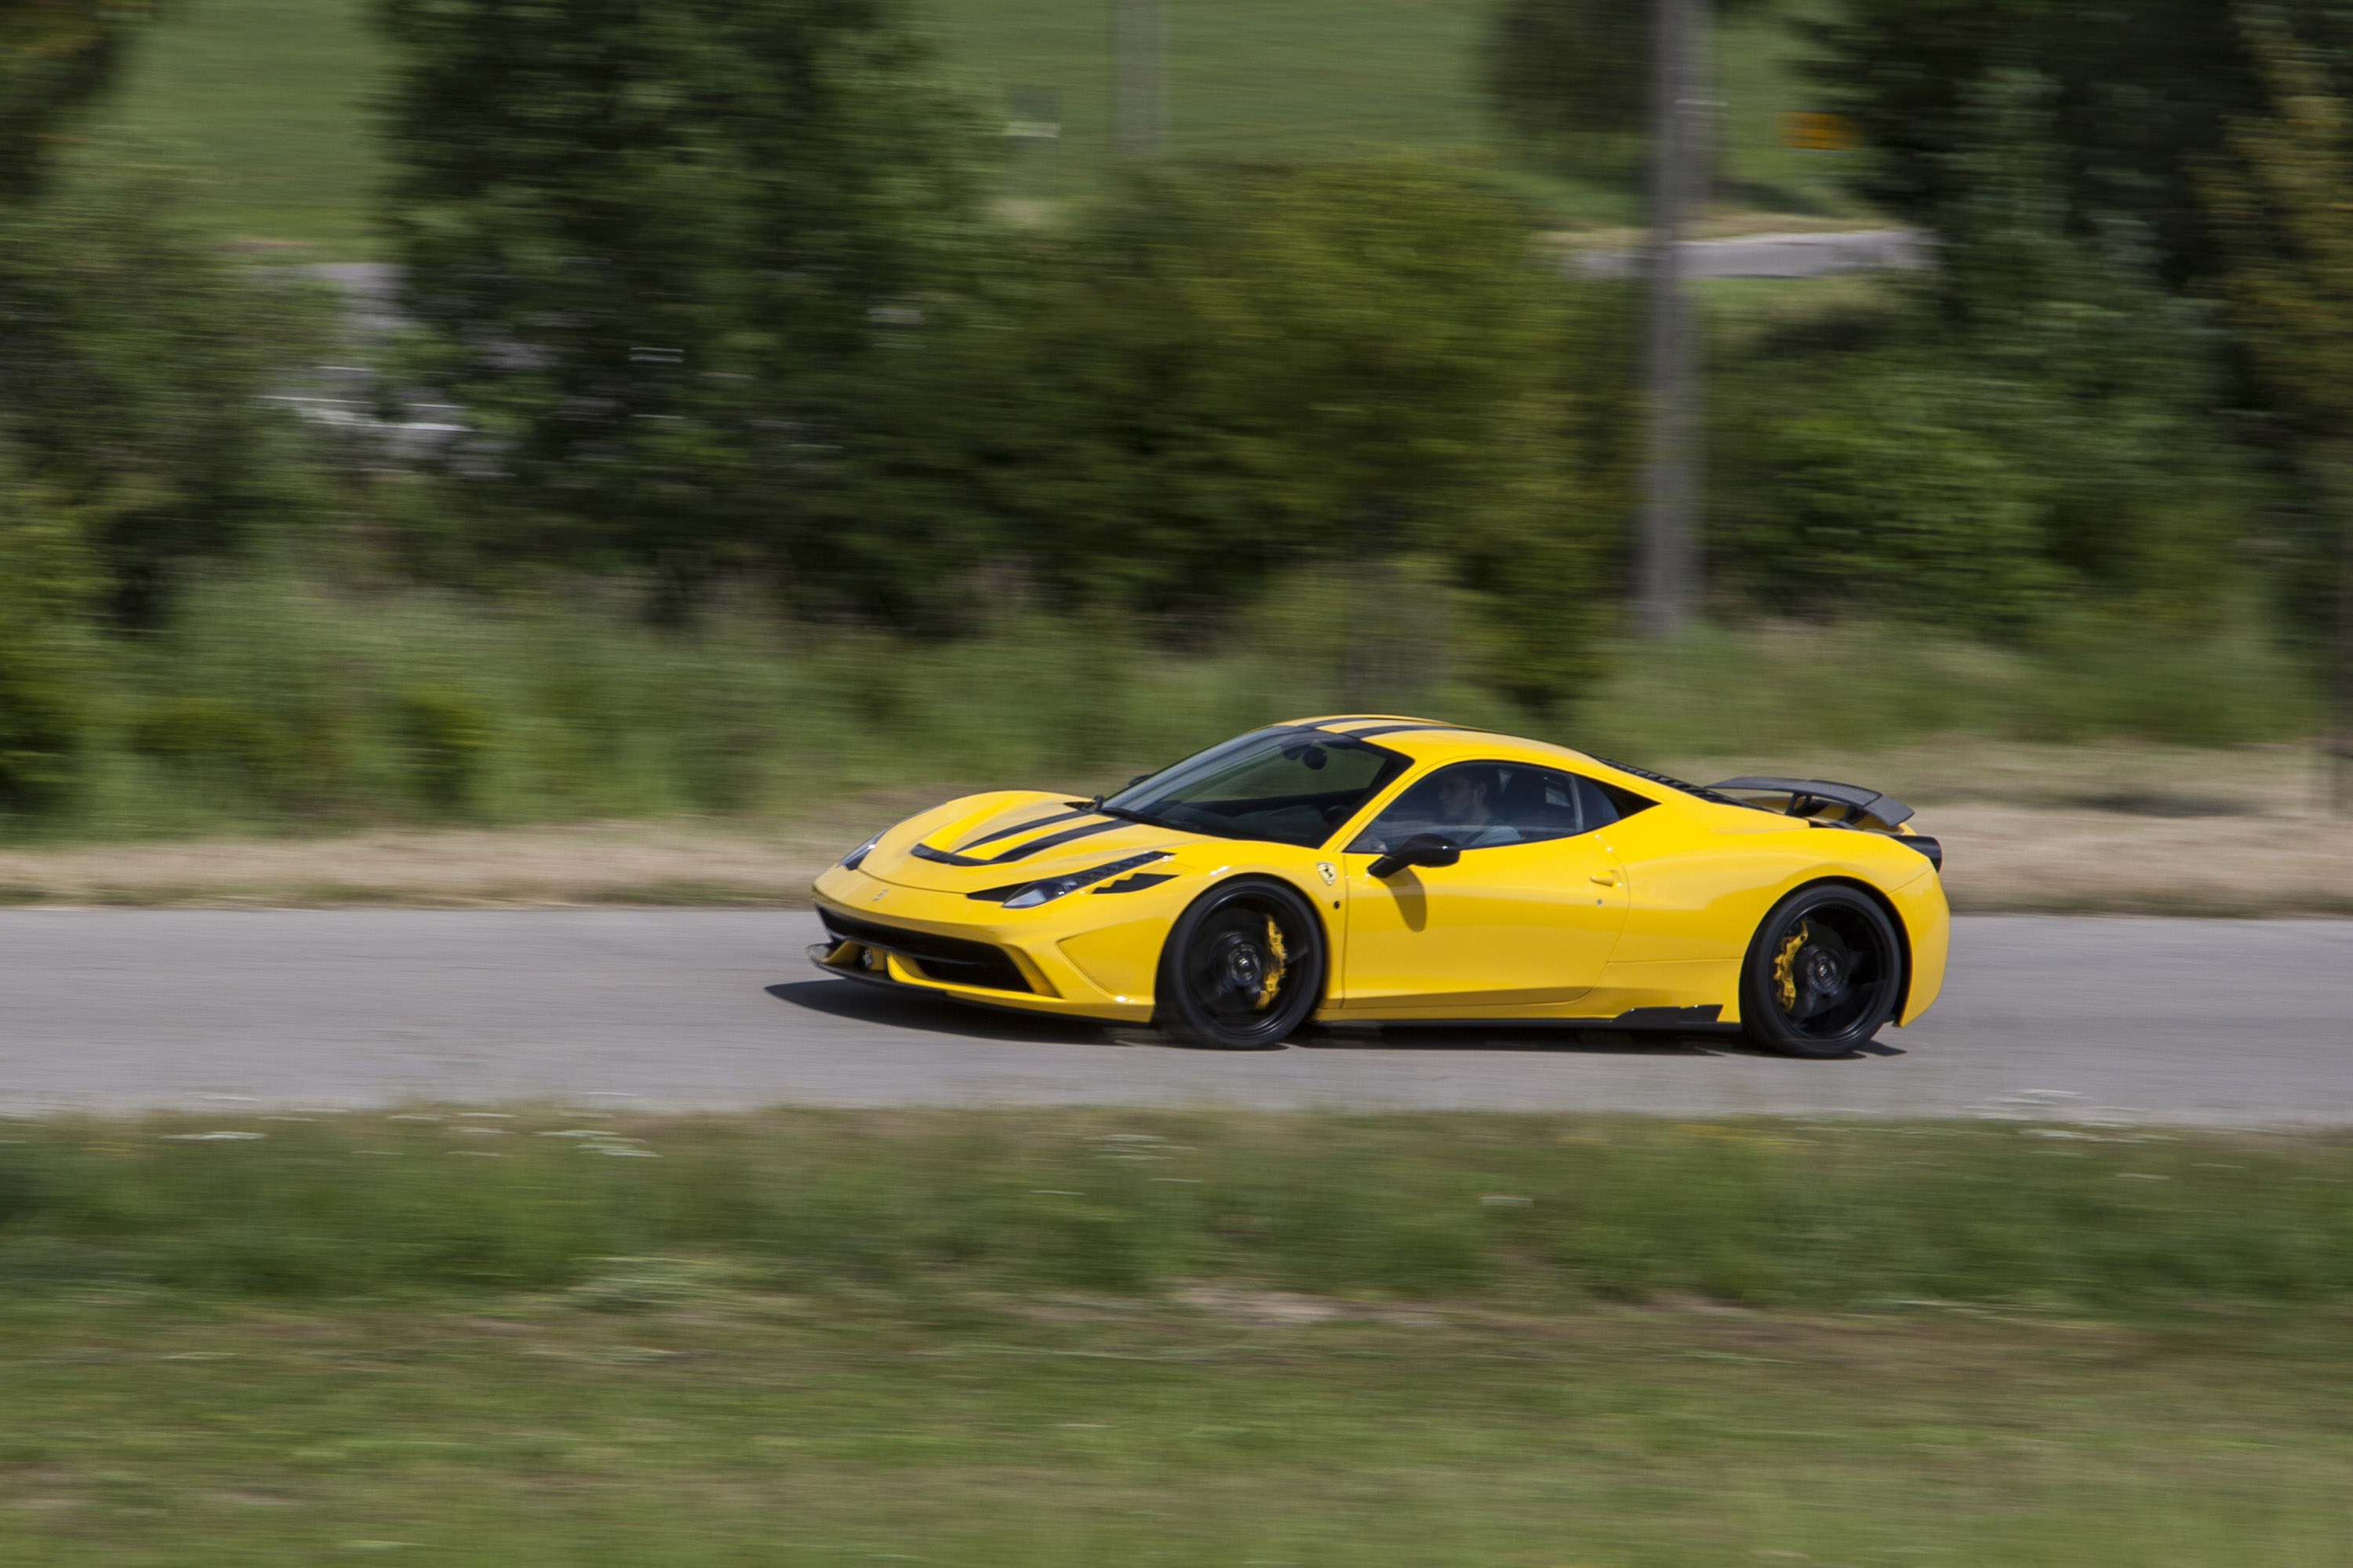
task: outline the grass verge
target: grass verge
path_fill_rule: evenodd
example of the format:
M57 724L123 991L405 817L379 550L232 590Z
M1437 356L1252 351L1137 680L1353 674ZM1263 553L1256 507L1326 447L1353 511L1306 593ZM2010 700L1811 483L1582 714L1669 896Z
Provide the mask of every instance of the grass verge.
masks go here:
M1989 1563L2094 1567L2339 1563L2353 1467L2347 1299L2353 1149L2341 1139L2229 1139L2076 1127L1705 1123L1467 1116L1324 1118L1083 1113L797 1114L633 1123L518 1108L512 1113L0 1125L0 1563L259 1564L375 1556L480 1564L1456 1564Z
M2114 1309L2169 1302L2343 1303L2353 1287L2353 1142L2338 1136L2227 1137L2052 1126L1652 1121L1489 1115L1333 1117L1067 1111L880 1113L807 1111L633 1123L575 1112L470 1112L9 1125L0 1150L0 1285L19 1295L106 1285L310 1298L421 1289L541 1290L575 1287L624 1257L711 1259L779 1289L965 1287L1157 1293L1197 1279L1245 1279L1280 1289L1390 1298L1457 1297L1536 1307L1687 1295L1746 1305L1850 1307L1920 1299Z
M519 1568L922 1563L1008 1568L1283 1564L1287 1568L1661 1568L1735 1563L2002 1564L2006 1568L2335 1568L2353 1472L2344 1325L2238 1318L2154 1327L1940 1313L1812 1315L1615 1309L1519 1317L1450 1308L1388 1315L1332 1302L1231 1293L1146 1303L1060 1296L931 1301L817 1298L717 1288L623 1314L558 1298L480 1307L181 1309L132 1299L0 1309L9 1416L0 1438L0 1560L12 1563L233 1565L395 1560Z

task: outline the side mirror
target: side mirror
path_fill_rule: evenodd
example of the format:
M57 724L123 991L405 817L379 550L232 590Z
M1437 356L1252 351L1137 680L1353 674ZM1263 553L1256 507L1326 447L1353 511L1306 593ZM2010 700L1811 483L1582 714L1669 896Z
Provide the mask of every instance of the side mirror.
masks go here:
M1461 847L1441 835L1431 832L1413 835L1388 851L1369 866L1369 874L1376 879L1385 879L1409 866L1439 868L1452 865L1460 862Z

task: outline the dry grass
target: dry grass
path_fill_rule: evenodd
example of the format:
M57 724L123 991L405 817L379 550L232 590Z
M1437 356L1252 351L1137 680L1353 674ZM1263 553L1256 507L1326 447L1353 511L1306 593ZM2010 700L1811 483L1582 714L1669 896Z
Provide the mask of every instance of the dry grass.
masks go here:
M805 906L813 876L867 834L926 801L868 798L788 825L604 822L497 830L382 830L339 837L206 840L0 852L0 901L89 905L320 906L358 905L441 906L608 905L721 905Z
M1703 780L1766 770L1855 781L1888 791L1918 807L1920 830L1938 837L1947 849L1946 887L1956 910L1975 913L2063 911L2228 916L2353 915L2353 839L2322 811L2313 755L2302 747L2256 747L2211 752L2133 746L2036 747L1956 738L1889 752L1775 758L1767 769L1754 758L1680 762L1683 776Z
M2202 752L2132 747L2042 747L1956 740L1881 753L1676 760L1682 776L1706 780L1743 771L1787 771L1862 782L1910 800L1948 852L1947 885L1956 908L1969 912L2086 911L2162 914L2353 915L2353 839L2319 811L2310 753L2284 747ZM607 822L508 830L380 831L339 837L219 840L0 852L0 900L76 904L520 906L603 904L806 906L808 883L832 858L873 830L929 802L918 792L870 795L831 803L789 823L725 821Z

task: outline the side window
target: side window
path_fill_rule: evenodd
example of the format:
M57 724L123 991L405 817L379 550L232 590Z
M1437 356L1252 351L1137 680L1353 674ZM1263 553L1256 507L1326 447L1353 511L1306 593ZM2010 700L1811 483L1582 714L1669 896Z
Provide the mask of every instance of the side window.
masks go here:
M1419 833L1438 833L1465 850L1568 837L1599 825L1589 817L1592 786L1572 775L1514 763L1476 762L1448 766L1413 785L1380 813L1347 848L1350 853L1382 853Z
M1623 814L1599 785L1581 776L1576 776L1575 781L1588 830L1595 830L1620 820Z

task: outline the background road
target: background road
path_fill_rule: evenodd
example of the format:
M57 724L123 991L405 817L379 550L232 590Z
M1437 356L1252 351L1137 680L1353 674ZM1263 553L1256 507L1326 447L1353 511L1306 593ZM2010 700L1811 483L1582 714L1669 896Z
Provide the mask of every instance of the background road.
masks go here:
M723 911L22 911L0 912L0 1109L14 1111L545 1099L653 1109L777 1104L1213 1103L1245 1106L1951 1115L1991 1112L2224 1124L2353 1122L2353 922L1979 917L1957 922L1956 961L1943 1001L1917 1028L1886 1033L1870 1055L1822 1065L1761 1057L1721 1040L1646 1041L1597 1032L1415 1029L1335 1034L1285 1052L1236 1055L1169 1048L1149 1033L1033 1021L886 993L815 974L801 953L818 928L807 913Z

